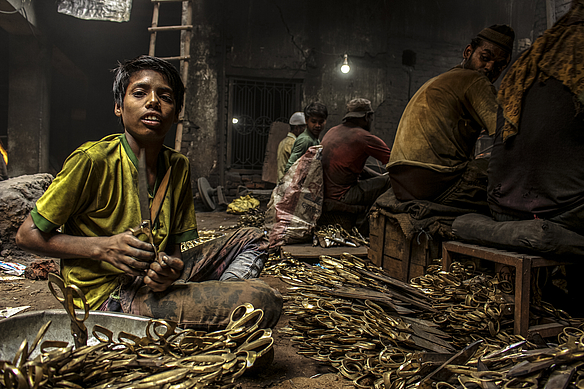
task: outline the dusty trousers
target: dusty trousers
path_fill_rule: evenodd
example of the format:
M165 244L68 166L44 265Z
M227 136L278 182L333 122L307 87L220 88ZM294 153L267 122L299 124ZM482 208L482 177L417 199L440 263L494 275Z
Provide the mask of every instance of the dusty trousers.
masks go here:
M229 235L203 243L183 253L184 268L180 279L164 292L153 293L148 287L134 283L122 290L122 307L125 312L150 317L172 320L187 327L205 331L213 331L225 328L228 323L232 310L244 303L250 303L255 307L264 311L261 327L270 328L275 326L281 314L283 301L280 293L259 279L238 279L234 274L241 278L258 276L267 257L267 240L262 231L256 228L242 228ZM224 281L219 281L224 273L231 273L231 279Z

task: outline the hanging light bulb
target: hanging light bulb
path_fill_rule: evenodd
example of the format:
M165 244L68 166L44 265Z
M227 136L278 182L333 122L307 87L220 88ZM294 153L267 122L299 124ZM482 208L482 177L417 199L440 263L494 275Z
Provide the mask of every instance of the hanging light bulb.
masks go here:
M346 74L347 73L350 71L350 67L348 63L348 55L346 54L344 54L344 59L343 63L341 67L341 72Z

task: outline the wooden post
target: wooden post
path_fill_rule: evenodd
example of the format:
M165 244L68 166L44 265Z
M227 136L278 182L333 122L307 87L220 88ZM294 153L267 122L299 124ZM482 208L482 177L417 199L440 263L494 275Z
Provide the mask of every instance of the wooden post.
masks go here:
M191 29L181 31L181 57L185 57L185 59L181 60L181 74L182 80L185 86L185 92L183 102L183 106L179 115L179 121L177 125L175 137L175 151L180 152L182 145L183 125L186 102L188 83L188 73L190 54L190 49L192 29ZM190 26L192 23L192 1L184 1L182 5L182 15L181 24L184 26Z
M152 28L156 28L158 25L159 11L160 3L155 1L154 5L152 21ZM151 56L155 56L156 34L157 34L155 30L151 32L149 51L149 55Z

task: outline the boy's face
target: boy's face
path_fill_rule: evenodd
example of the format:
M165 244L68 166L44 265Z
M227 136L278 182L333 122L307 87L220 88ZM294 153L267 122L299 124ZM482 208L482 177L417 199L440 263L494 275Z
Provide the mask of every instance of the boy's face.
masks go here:
M306 118L306 122L307 128L316 138L318 138L326 123L326 119L319 117L315 116L311 116Z
M153 70L142 70L131 75L124 99L124 104L123 108L116 105L114 110L116 115L122 118L125 130L138 142L163 141L166 134L174 123L179 119L176 111L174 95L173 91L164 75Z

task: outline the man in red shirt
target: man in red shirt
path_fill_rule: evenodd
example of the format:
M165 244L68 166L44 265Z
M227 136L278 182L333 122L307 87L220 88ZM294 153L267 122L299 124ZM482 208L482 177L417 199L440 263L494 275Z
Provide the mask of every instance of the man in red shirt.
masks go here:
M346 204L370 206L384 192L389 189L390 185L389 177L387 173L368 179L358 180L363 171L368 157L372 156L385 165L388 161L390 156L390 150L384 141L370 133L373 117L373 111L369 100L362 98L357 98L350 101L347 105L347 112L341 124L330 129L323 138L321 143L323 147L322 155L323 177L325 194L323 198L336 200Z

